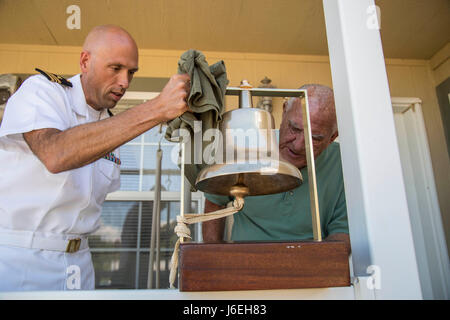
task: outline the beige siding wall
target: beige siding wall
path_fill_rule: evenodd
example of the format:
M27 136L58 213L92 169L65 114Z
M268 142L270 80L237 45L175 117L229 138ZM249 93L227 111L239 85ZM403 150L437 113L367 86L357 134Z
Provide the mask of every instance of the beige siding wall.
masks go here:
M446 147L440 113L435 92L435 85L448 76L450 67L448 60L438 68L433 70L429 61L421 60L414 60L388 59L386 63L391 95L398 97L417 97L423 100L423 110L440 204L445 224L449 231L450 201L448 194L450 187L450 163ZM247 79L255 86L259 86L259 81L266 76L272 79L273 84L280 88L296 88L305 83L318 83L332 86L331 74L328 56L314 56L258 54L220 52L204 52L210 64L223 59L226 65L231 86L237 86L242 79ZM80 51L79 47L32 46L24 45L14 45L0 44L0 73L34 73L34 68L38 67L51 72L63 74L74 74L79 72L78 60ZM150 50L141 50L138 77L168 77L177 72L177 63L182 51ZM282 100L278 97L274 104L274 117L278 127L280 122L282 109ZM237 108L237 98L229 97L226 102L229 109Z

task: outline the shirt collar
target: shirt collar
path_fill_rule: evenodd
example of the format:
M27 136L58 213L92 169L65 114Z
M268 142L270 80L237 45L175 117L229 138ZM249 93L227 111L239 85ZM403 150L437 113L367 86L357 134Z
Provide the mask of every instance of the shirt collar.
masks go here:
M97 118L97 114L101 115L102 113L94 109L87 104L81 82L81 74L77 74L69 79L73 86L71 91L72 99L72 104L73 102L72 108L76 113L87 118L91 118L89 115L89 110L91 114L95 114L94 118ZM94 119L97 120L99 119Z
M83 89L81 83L81 76L82 75L78 74L68 79L72 84L73 86L71 90L70 91L72 98L72 109L78 114L82 116L87 117L88 110L88 106L85 97Z

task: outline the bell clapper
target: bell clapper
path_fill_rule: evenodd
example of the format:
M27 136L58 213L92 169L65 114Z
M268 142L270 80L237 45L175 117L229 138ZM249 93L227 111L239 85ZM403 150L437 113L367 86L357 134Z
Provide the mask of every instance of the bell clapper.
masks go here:
M249 189L246 185L242 183L242 175L240 175L238 183L234 185L230 188L230 194L235 197L235 200L234 205L236 209L241 210L243 208L244 204L244 197L248 195L249 193Z

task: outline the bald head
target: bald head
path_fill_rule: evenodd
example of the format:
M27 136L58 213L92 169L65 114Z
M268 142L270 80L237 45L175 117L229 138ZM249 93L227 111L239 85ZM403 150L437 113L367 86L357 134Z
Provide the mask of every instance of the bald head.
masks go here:
M311 129L314 148L314 154L316 158L337 136L337 129L336 116L333 91L328 87L316 84L308 84L299 88L307 90ZM283 158L299 168L306 166L306 154L303 130L303 118L300 98L290 98L284 105L282 120L280 127L280 154Z
M123 95L129 86L134 74L138 69L138 49L136 43L129 33L119 26L109 25L104 25L93 28L86 37L80 59L81 76L81 80L87 103L95 109L100 110L107 108L113 108Z
M326 86L318 84L308 84L298 88L307 90L309 111L310 113L311 122L318 121L326 122L332 133L337 132L337 124L333 90ZM300 102L298 98L292 98L288 100L285 106L285 111L290 111L290 109L294 107L299 108L301 107Z
M137 46L134 40L130 34L125 30L119 26L111 25L101 25L93 28L89 33L85 39L83 46L83 50L92 53L98 52L99 48L103 48L111 46L111 43L120 43L124 45L130 45L137 50Z

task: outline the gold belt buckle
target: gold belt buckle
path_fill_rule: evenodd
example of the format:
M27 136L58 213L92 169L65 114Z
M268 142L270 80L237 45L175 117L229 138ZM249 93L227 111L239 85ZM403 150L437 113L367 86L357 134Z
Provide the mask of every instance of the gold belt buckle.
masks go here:
M67 245L66 250L67 253L73 253L78 251L80 247L81 243L81 239L79 238L75 238L77 239L70 239Z

